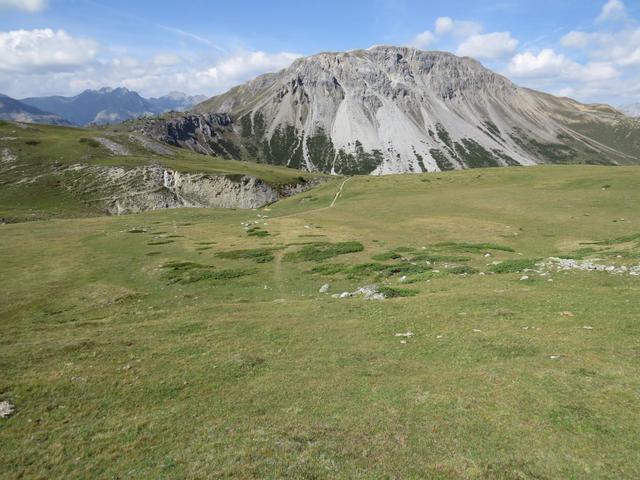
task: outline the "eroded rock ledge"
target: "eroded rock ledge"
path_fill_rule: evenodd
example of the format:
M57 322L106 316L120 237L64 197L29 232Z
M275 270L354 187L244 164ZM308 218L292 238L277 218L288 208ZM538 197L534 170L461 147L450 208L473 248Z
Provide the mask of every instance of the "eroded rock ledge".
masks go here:
M103 170L99 175L107 180L101 189L107 195L99 197L96 201L102 203L109 214L118 215L161 209L190 207L195 208L231 208L248 209L259 208L287 196L304 191L313 186L316 182L304 182L275 187L256 177L237 175L216 175L197 173L183 173L157 165L127 169L116 167L85 167L89 169L98 169Z

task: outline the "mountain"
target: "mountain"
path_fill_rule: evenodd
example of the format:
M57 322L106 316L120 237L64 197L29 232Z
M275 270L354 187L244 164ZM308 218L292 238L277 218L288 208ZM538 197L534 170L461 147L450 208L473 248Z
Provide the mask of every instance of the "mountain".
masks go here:
M590 163L613 164L636 163L640 157L640 123L605 105L589 105L519 87L506 78L487 69L474 59L441 52L427 52L407 47L380 46L365 50L321 54L296 60L290 67L279 72L264 75L198 105L187 115L168 115L161 119L146 119L139 128L158 139L205 153L313 170L345 174L381 174L445 170L475 167L528 165L540 163Z
M8 120L29 123L37 123L61 125L68 125L69 123L64 118L49 112L44 111L26 104L2 94L0 94L0 120Z
M148 101L151 104L154 111L159 114L169 111L184 111L208 99L205 95L190 96L180 92L171 92L164 96L156 98L149 98Z
M619 110L625 114L630 117L640 117L640 101L639 103L635 103L627 105L620 107L620 109Z
M99 124L112 124L135 118L163 113L172 110L184 110L205 98L196 96L192 97L177 92L158 98L145 99L136 92L123 88L103 88L99 90L87 90L74 97L64 97L60 96L24 98L22 102L37 108L54 112L59 115L78 125Z

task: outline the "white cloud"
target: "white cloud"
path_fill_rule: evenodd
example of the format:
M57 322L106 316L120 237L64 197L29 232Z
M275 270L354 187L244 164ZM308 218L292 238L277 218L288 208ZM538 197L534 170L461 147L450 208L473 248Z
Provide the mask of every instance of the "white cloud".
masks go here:
M544 49L537 55L531 52L527 52L518 54L513 57L508 67L509 72L514 76L525 77L536 77L554 75L558 75L570 62L563 54L557 54L553 49Z
M423 48L433 45L437 40L436 36L432 32L427 30L415 36L411 43L414 47Z
M40 30L20 30L5 32L0 32L0 70L19 72L68 70L87 63L94 59L97 52L97 44L91 40L71 37L63 30L54 31L50 29Z
M463 39L481 33L483 29L481 24L476 22L455 20L449 17L439 17L435 23L435 30L437 35L446 35L450 34L459 39Z
M160 53L155 55L152 59L153 63L158 66L168 66L175 65L180 63L180 57L174 53Z
M436 20L435 25L436 26L435 30L438 35L446 34L452 31L454 22L452 18L448 17L441 17Z
M281 69L288 66L301 55L288 52L239 51L232 55L222 55L213 63L204 56L197 57L171 52L160 52L150 58L135 58L123 54L118 57L107 60L97 58L87 63L63 70L58 64L32 68L33 62L23 62L19 64L20 69L14 66L11 70L6 68L4 50L0 47L0 92L5 93L15 98L55 94L66 95L74 95L86 89L95 89L107 86L115 87L123 86L147 96L157 96L165 94L169 91L180 91L190 94L203 94L211 95L223 92L260 74Z
M5 9L15 9L24 11L29 12L35 12L43 10L47 8L48 2L47 0L0 0L0 10Z
M590 36L588 33L576 31L572 31L562 37L560 41L561 45L568 48L585 48L589 44L590 40Z
M513 38L509 32L492 32L494 33L472 35L458 46L457 54L463 56L469 56L478 59L483 59L494 60L505 57L514 53L519 43L517 39Z
M584 50L585 55L597 61L606 62L611 62L621 67L631 67L640 65L640 28L624 28L613 33L605 32L593 32L589 33L585 32L572 31L563 37L560 42L564 47Z
M199 75L205 78L209 78L214 81L227 83L239 80L244 80L248 78L262 73L279 70L290 65L296 59L301 56L297 54L288 52L282 52L274 54L269 54L261 51L241 53L223 60Z
M553 94L559 97L571 97L575 95L575 89L571 87L565 87L560 89L553 92Z
M626 18L627 14L626 8L624 3L620 0L608 0L606 4L602 8L600 15L596 21L600 22L618 20Z
M618 77L619 73L611 63L605 62L593 62L582 65L561 54L557 53L552 49L544 49L537 54L526 52L515 55L512 59L507 68L508 73L515 77L551 80L551 79L568 80L576 82L594 82L608 80Z

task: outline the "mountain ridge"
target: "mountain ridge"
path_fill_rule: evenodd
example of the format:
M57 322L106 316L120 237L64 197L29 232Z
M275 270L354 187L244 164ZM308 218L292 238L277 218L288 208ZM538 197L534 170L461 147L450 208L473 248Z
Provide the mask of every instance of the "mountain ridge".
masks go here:
M5 120L31 123L61 125L70 125L70 122L59 116L51 112L45 111L24 103L6 95L0 93L0 120Z
M75 96L69 97L62 96L30 97L20 100L26 104L44 110L50 111L77 125L102 124L113 124L143 116L158 115L172 110L181 111L186 109L203 100L204 96L190 96L176 91L161 97L145 98L136 92L123 87L104 87L96 90L88 89Z
M507 78L488 69L474 59L445 52L428 52L410 47L377 46L369 49L344 52L326 52L295 60L291 66L278 72L265 74L199 104L186 114L145 121L142 130L163 141L205 153L339 174L381 174L449 170L478 167L530 165L540 163L595 163L614 164L637 163L640 158L640 143L627 138L629 132L640 132L640 125L609 106L590 105L517 86Z

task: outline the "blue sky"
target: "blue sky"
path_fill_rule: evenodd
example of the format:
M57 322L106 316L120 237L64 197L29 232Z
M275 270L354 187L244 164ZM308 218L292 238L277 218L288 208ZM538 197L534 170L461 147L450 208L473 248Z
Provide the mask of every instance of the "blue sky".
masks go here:
M0 0L0 92L19 98L31 95L75 94L84 89L105 86L126 86L150 97L173 90L211 95L221 92L256 75L286 67L295 57L331 50L340 51L380 44L408 45L472 56L519 84L591 102L608 102L616 105L640 101L640 0L545 0L449 1L371 0L306 2L281 0L261 1L196 1L50 0Z

